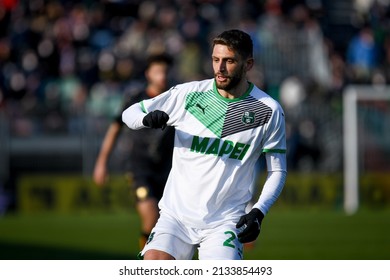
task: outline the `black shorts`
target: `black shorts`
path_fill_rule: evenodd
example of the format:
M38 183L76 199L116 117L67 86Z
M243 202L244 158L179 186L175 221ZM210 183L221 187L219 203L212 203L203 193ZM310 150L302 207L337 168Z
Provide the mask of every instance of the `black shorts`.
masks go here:
M149 198L154 198L159 201L161 198L165 187L166 179L160 176L152 175L135 175L134 173L130 173L130 186L135 196L136 201L141 201L145 200Z

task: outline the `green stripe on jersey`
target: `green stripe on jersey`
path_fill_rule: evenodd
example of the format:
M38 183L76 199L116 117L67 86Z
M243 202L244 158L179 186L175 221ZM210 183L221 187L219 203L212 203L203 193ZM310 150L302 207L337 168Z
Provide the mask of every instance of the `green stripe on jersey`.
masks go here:
M284 149L263 149L263 151L261 152L266 153L282 153L282 154L286 153L286 150Z
M140 103L141 109L144 113L148 113L144 105L144 103L142 100Z
M225 118L228 106L228 103L224 100L217 98L212 90L209 90L205 92L192 92L187 95L185 109L189 112L196 118L206 127L216 135L216 136L221 137Z
M203 92L191 92L186 96L185 109L189 112L207 128L218 137L220 138L254 128L267 124L271 117L273 112L271 108L264 103L250 95L250 91L254 88L253 84L250 84L249 88L245 94L239 98L233 99L228 99L220 96L215 87Z
M272 109L267 105L249 94L248 90L241 98L231 99L224 98L217 93L216 94L216 89L210 89L203 92L198 91L189 93L186 98L185 109L189 112L214 134L218 137L222 138L229 135L262 126L268 123L272 115ZM253 84L248 88L253 90Z

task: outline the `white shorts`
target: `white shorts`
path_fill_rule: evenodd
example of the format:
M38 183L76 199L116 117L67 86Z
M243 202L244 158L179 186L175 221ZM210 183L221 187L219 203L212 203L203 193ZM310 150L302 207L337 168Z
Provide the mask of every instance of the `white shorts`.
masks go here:
M152 231L145 246L139 255L140 259L144 256L145 252L151 249L163 251L171 255L177 260L190 260L193 258L196 248L198 248L198 258L201 260L239 260L243 259L243 244L239 242L237 237L238 231L233 221L229 221L219 226L208 229L199 229L186 226L173 217L165 213L161 213L160 217Z

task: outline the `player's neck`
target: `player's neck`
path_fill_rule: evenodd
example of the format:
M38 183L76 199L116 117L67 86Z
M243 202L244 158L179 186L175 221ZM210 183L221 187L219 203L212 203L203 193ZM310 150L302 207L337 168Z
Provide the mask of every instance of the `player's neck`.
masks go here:
M152 98L158 95L163 92L163 89L160 88L155 86L149 85L148 85L146 89L146 94L151 98Z
M239 98L246 93L250 85L248 81L245 79L243 79L237 86L229 90L217 89L220 95L225 98L230 99L234 99Z

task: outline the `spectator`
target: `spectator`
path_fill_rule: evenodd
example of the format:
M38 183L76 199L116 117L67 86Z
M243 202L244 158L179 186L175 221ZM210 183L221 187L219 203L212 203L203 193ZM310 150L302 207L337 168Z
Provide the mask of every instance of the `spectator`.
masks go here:
M378 60L379 50L374 38L372 30L368 25L360 30L356 36L352 39L348 46L347 53L347 62L350 66L352 73L352 79L358 82L369 82L371 74L374 69L378 64Z

